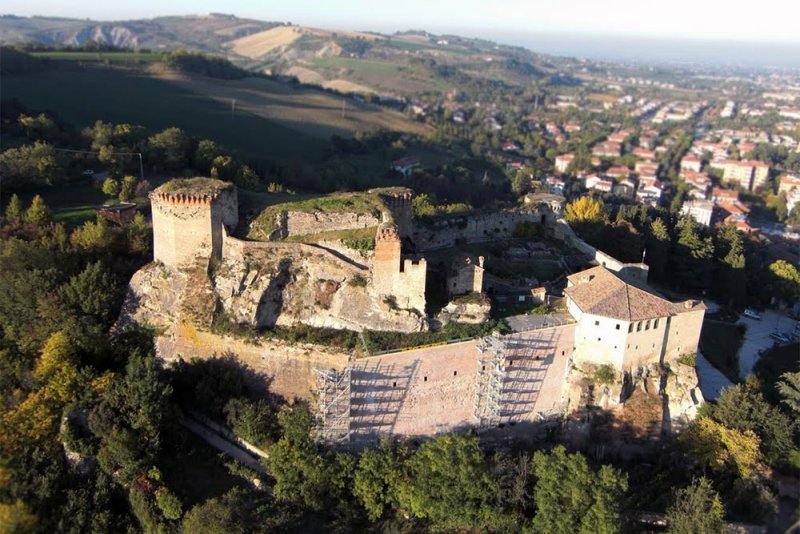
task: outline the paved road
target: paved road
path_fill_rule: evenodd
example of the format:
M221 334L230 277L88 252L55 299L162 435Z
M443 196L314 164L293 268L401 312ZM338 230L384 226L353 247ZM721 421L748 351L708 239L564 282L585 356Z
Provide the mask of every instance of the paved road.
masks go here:
M775 340L770 337L771 332L778 332L790 335L794 329L797 322L789 317L772 310L768 310L761 314L762 320L756 320L741 316L739 322L745 324L747 328L744 341L739 351L739 360L740 374L742 379L752 373L753 368L759 357L759 351L773 347Z
M184 426L209 444L213 447L238 460L248 467L260 473L266 473L266 469L251 455L232 443L224 439L208 428L200 423L187 418L182 421L183 426Z
M725 387L731 385L731 381L721 372L712 365L698 349L696 361L696 368L699 380L701 391L705 400L710 401L718 398L721 390Z

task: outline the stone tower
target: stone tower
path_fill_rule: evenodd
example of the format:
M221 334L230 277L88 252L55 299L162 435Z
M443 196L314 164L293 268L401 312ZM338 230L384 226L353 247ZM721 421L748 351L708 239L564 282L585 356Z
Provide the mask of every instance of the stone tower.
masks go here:
M427 265L425 259L414 260L409 258L403 258L401 240L397 226L390 223L384 223L379 227L376 237L372 282L373 291L380 297L392 297L399 308L415 309L423 315L425 312L425 290Z
M400 189L396 190L391 190L381 194L381 198L392 214L392 217L397 227L397 231L401 239L411 236L413 228L413 204L414 192L410 189Z
M197 260L207 260L221 257L224 227L231 230L238 224L238 201L236 187L229 183L208 178L173 179L153 191L150 195L152 210L154 241L154 259L174 268L181 268L193 266Z

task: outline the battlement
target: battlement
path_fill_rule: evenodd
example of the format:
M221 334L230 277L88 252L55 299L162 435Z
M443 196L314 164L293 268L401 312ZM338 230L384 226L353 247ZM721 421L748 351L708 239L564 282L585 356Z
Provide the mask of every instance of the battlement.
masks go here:
M149 196L151 202L156 202L176 205L179 206L196 206L211 207L212 202L216 199L218 195L197 195L177 193L161 193L154 191Z
M154 259L172 267L185 267L194 265L197 260L207 260L213 257L220 258L222 251L222 236L224 227L234 228L238 223L238 201L236 188L233 184L209 178L172 179L149 194L152 207L154 242Z
M377 242L399 242L400 238L397 227L394 224L386 223L379 227L377 232L376 239Z

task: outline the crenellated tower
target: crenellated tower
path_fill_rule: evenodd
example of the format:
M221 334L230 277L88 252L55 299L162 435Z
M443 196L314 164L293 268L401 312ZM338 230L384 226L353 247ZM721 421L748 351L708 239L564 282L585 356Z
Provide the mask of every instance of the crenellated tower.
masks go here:
M375 252L373 268L373 289L379 297L392 297L398 306L405 309L415 309L421 313L425 314L425 290L427 269L426 260L422 258L416 259L403 257L401 238L396 225L389 223L384 223L378 229L376 237Z
M154 241L154 259L174 268L192 267L198 259L205 260L221 257L224 227L231 230L238 224L238 203L236 187L229 183L208 178L173 179L153 191L150 195L152 210Z
M410 189L399 189L385 192L381 194L381 198L391 213L399 235L401 239L411 236L413 228L413 204L414 192Z

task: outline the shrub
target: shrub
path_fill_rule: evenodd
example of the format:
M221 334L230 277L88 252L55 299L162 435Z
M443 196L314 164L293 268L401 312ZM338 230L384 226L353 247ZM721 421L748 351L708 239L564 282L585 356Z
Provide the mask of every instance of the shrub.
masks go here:
M594 375L594 379L597 383L602 384L613 384L616 380L617 374L613 367L609 363L601 366L595 371Z

